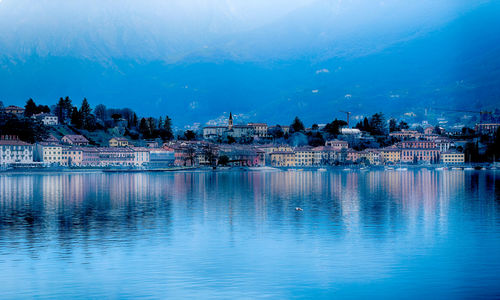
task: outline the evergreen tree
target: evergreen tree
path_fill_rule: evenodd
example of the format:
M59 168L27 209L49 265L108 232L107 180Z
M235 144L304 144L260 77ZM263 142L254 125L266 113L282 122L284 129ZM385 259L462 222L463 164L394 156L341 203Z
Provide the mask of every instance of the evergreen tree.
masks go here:
M137 127L138 125L138 118L136 114L137 113L133 113L132 125L133 127Z
M94 113L97 119L104 121L106 120L107 113L106 106L102 104L98 104L94 109Z
M30 117L35 114L37 113L37 106L32 98L31 98L27 100L25 107L24 116L26 117Z
M81 105L79 112L80 122L82 128L86 129L90 129L91 127L91 122L92 118L91 114L92 110L86 98L84 98Z
M397 121L393 118L391 118L389 122L389 132L393 132L398 131Z
M161 116L160 117L158 121L158 129L161 129L159 130L163 129L163 120Z
M150 134L151 136L149 125L146 119L144 118L142 118L139 125L139 132L146 138L150 138Z
M82 121L80 113L77 108L78 107L73 107L71 115L71 124L72 124L78 128L81 128L82 126Z
M386 135L386 124L384 115L380 112L373 115L370 120L370 133L374 135Z
M174 136L173 134L171 118L168 116L166 116L165 119L163 126L163 127L165 131L165 137L167 140L171 140Z
M296 116L293 122L290 126L290 130L292 133L297 132L301 132L305 130L304 124L302 122L298 117L299 116Z
M399 126L398 124L398 129L400 130L404 130L402 129L406 130L409 129L409 125L405 122L404 121L400 121Z
M370 124L369 121L367 117L365 117L363 121L363 131L367 131L370 132L371 130Z

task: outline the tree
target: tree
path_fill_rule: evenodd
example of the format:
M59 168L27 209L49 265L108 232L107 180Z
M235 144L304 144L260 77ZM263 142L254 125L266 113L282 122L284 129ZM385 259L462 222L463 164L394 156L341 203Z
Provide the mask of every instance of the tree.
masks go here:
M174 137L172 127L172 121L170 117L168 116L166 116L163 124L163 128L165 131L165 137L167 140L171 140Z
M274 139L278 139L283 137L284 133L280 125L275 125L277 126L271 127L268 131L269 135Z
M98 104L94 109L94 113L97 119L104 121L105 121L107 117L107 113L106 106L102 104Z
M81 123L81 127L85 129L90 129L91 127L91 123L92 115L91 117L92 110L86 98L84 98L81 105L79 112Z
M73 107L71 115L71 124L72 124L78 128L81 128L82 126L82 119L79 111L78 111L77 107Z
M313 130L319 130L319 128L318 124L313 124L311 128Z
M305 130L304 124L302 122L298 117L299 116L296 116L293 122L290 126L290 129L291 133L296 132L301 132Z
M25 107L24 116L27 117L31 117L32 115L37 114L37 106L32 98L31 98L27 100Z
M347 126L347 122L340 120L335 119L335 120L330 123L326 124L324 128L323 127L323 131L335 136L341 133L341 128Z
M188 141L194 140L196 139L196 135L194 131L190 130L186 130L184 133L184 138Z
M442 131L440 127L438 126L440 125L435 125L434 130L435 133L439 135L443 134L442 133Z
M73 108L71 99L67 96L64 99L61 97L56 105L55 110L54 112L59 119L60 122L64 124L66 121L66 119L70 118Z
M218 164L224 166L228 165L229 161L229 157L226 155L222 155L219 157Z
M387 130L386 129L386 124L384 115L380 112L373 115L370 119L370 133L373 135L386 135Z
M132 125L133 127L137 127L138 125L138 118L135 112L133 115L132 121Z
M149 125L145 118L142 118L139 125L139 131L145 138L149 138L151 137L151 133Z
M409 129L409 125L405 122L404 121L400 121L399 126L398 124L398 129L401 130L407 130Z
M398 126L397 125L397 121L393 118L392 117L389 121L389 132L394 132L399 130Z

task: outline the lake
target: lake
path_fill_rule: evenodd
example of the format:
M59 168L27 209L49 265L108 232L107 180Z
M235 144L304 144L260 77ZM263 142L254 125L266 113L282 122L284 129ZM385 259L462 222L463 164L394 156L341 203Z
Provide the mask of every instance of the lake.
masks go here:
M409 299L500 298L500 171L334 171L224 172L128 173L55 173L0 174L0 298L7 298L225 298L316 298L352 298Z

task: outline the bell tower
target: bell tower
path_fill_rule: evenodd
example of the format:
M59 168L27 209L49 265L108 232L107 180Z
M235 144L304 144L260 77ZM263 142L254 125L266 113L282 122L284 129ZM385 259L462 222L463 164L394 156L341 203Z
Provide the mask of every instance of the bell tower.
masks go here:
M228 122L228 129L231 130L233 126L233 119L231 111L230 114Z

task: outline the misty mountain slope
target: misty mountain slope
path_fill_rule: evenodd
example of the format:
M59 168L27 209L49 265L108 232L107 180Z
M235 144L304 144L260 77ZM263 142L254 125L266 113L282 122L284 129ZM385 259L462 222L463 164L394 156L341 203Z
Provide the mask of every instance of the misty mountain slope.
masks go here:
M213 119L228 111L243 113L252 121L288 122L298 114L308 123L329 121L335 117L345 117L339 110L349 110L358 115L382 111L396 115L408 111L421 112L424 108L448 106L481 108L499 106L500 33L499 4L491 1L456 17L444 25L438 20L430 26L410 26L404 31L396 30L379 42L379 35L366 31L338 29L322 36L322 31L334 25L320 12L329 8L322 0L319 6L310 5L298 8L268 24L246 28L243 36L227 30L222 34L214 28L210 38L191 41L192 36L171 38L158 40L158 33L146 31L139 25L133 25L134 30L125 28L114 43L108 40L103 46L92 32L83 30L79 37L69 36L69 44L64 44L66 37L58 37L50 47L45 41L35 42L16 52L18 46L13 42L0 53L0 99L5 103L22 105L29 96L43 103L53 103L61 96L70 95L77 104L86 96L92 105L103 103L109 106L129 106L142 114L171 115L177 125ZM323 16L318 22L305 24L305 15ZM10 32L0 30L0 42L4 41L5 34ZM301 37L286 36L290 33L303 32ZM131 33L144 36L140 40L130 37ZM172 64L164 57L174 57L177 62ZM57 51L41 51L45 48L56 47ZM285 19L297 25L287 27ZM120 29L115 26L111 26L110 32ZM116 25L111 18L105 22ZM310 11L304 14L299 13L301 9ZM350 52L351 45L358 45ZM166 56L158 55L165 50ZM389 29L385 23L382 28Z

